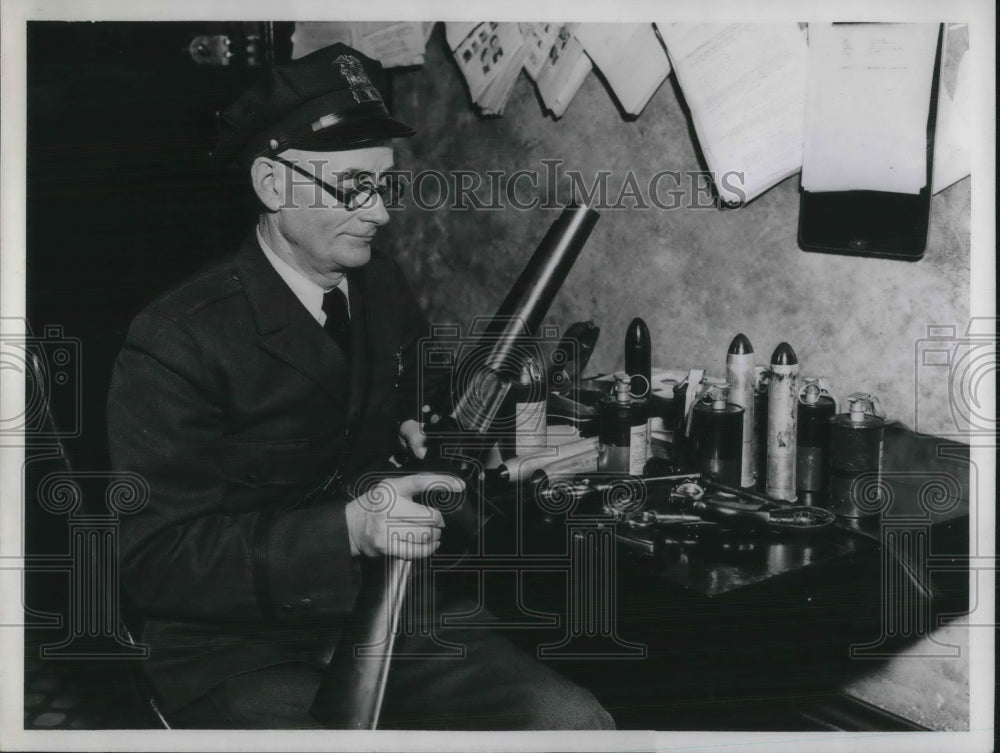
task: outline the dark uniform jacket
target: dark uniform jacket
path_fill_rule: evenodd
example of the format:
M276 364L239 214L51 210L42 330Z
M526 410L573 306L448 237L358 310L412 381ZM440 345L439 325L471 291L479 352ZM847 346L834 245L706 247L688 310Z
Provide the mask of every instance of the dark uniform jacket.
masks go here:
M148 504L121 522L120 560L124 589L145 617L143 639L152 651L146 668L168 711L193 700L227 677L282 661L312 661L317 648L335 637L355 600L358 576L351 557L342 501L321 487L338 468L347 480L384 465L393 450L401 415L416 403L416 396L400 394L401 352L426 332L427 324L396 265L376 253L368 265L348 274L354 349L350 361L282 281L252 235L239 252L158 299L134 320L115 366L109 400L109 438L113 467L141 475L149 485Z

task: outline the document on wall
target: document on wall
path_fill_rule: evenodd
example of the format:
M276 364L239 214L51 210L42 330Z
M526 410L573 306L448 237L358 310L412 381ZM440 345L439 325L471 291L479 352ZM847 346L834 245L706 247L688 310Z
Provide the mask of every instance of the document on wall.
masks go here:
M968 62L969 38L968 24L952 23L947 25L942 47L936 130L934 140L934 152L932 186L932 193L937 193L971 174L971 146L973 138L971 127L973 120L972 85L969 79L971 66Z
M802 188L812 192L863 190L917 194L927 183L927 126L939 24L908 24L859 23L855 24L809 24L808 86L802 179Z
M355 48L371 57L380 61L385 68L423 65L427 39L424 22L357 22L352 24L353 39Z
M341 43L352 46L351 22L296 22L291 39L292 45L291 59L297 59L315 51L336 43Z
M492 44L495 37L498 43L487 54L488 64L497 68L496 75L478 101L483 113L487 115L501 115L522 69L526 52L518 23L501 23L488 40Z
M576 23L573 28L573 33L594 65L600 70L625 112L635 116L639 114L671 71L667 55L655 32L651 23Z
M471 33L482 22L445 22L445 30L446 40L451 51L454 52L458 47Z
M336 43L346 44L381 63L386 68L423 65L426 46L433 24L404 22L297 22L292 37L292 58L296 59L317 50Z
M739 24L687 24L657 23L678 81L690 109L699 142L721 198L730 205L748 201L801 169L806 75L809 48L797 23Z
M483 22L475 24L446 25L446 36L450 45L455 42L453 53L467 83L472 100L487 114L501 114L521 70L526 52L518 23ZM459 41L458 34L466 29L469 33Z
M562 24L557 27L555 37L542 64L536 80L538 91L547 109L557 118L562 116L585 79L592 69L592 65L581 44L573 34L571 24Z
M943 87L939 88L939 93L934 150L932 192L936 193L969 175L971 171L971 149L972 135L969 127L972 120L971 85L968 80L971 67L967 62L967 55L959 62L953 96L949 95Z
M519 24L524 41L526 54L523 66L525 71L532 80L536 80L556 40L561 24L548 22L542 23L524 22Z

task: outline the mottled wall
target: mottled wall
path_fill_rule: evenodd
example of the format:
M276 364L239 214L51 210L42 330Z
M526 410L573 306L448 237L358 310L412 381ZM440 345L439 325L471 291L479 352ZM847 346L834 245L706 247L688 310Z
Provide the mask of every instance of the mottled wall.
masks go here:
M797 248L798 176L792 177L741 209L625 209L604 211L593 235L559 295L549 320L561 326L591 317L603 331L589 371L618 369L623 365L622 338L627 323L637 314L646 319L653 337L655 365L670 368L702 367L722 377L727 343L740 330L750 338L762 363L782 339L793 344L806 375L826 375L838 400L858 389L880 395L891 417L913 426L915 411L915 346L931 324L955 324L963 332L969 317L970 183L967 179L933 197L930 235L924 260L913 263L806 253ZM419 129L417 136L399 145L396 162L404 169L491 171L537 170L543 177L536 194L522 182L521 199L547 195L542 160L555 159L592 181L600 170L611 170L610 195L616 198L630 170L644 189L657 170L700 170L691 127L672 76L662 85L637 121L626 122L599 76L591 73L561 120L545 115L532 83L522 74L502 118L484 119L475 114L461 75L446 50L439 27L430 43L424 68L395 76L395 112ZM558 212L554 209L481 211L419 210L410 199L381 236L407 272L434 321L467 322L472 316L492 313ZM946 433L951 421L944 375L931 382L921 378L920 430ZM681 203L706 202L688 185ZM436 184L424 183L427 199L436 197ZM566 179L559 186L559 199L570 196ZM665 181L660 194L664 201L673 185ZM488 201L486 186L478 194Z

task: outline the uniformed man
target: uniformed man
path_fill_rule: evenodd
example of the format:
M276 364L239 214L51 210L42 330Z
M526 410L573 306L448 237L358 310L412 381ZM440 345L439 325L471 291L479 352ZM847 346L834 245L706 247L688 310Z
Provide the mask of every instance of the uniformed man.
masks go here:
M308 711L330 652L357 594L359 557L425 558L437 549L443 523L440 513L412 500L431 483L462 488L454 477L426 473L393 479L389 509L364 496L338 504L329 478L348 480L383 465L401 440L419 457L424 450L418 417L406 413L417 401L399 382L399 357L428 327L398 267L373 249L373 239L389 218L385 205L397 188L387 174L394 166L392 139L410 136L414 130L393 118L385 106L381 65L340 43L274 68L223 113L223 150L245 170L260 205L259 221L239 250L158 299L134 320L115 366L109 400L109 442L115 468L140 474L149 485L149 504L123 520L120 557L125 589L145 617L142 639L152 650L146 669L166 714L176 726L211 728L318 728ZM465 646L465 658L393 662L380 726L434 729L534 729L609 728L613 721L591 694L562 678L490 630L454 629L447 640ZM411 542L387 544L386 529L392 518L408 521ZM408 638L396 647L407 654L419 653L421 638Z

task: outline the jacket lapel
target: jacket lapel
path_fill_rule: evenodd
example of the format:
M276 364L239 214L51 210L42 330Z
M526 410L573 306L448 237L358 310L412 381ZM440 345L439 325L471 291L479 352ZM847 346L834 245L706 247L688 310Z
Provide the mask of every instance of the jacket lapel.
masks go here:
M371 304L371 297L366 289L366 277L361 269L348 273L353 353L347 419L349 425L355 425L366 403L369 383L369 374L374 344L370 341L370 329L368 325L372 315Z
M349 399L349 393L353 393L352 385L360 378L358 363L349 372L349 364L343 353L306 309L277 273L264 255L253 232L235 258L237 274L244 287L260 337L259 344L263 349L314 381L336 401L345 405L356 402ZM355 297L352 290L352 312ZM358 311L364 307L359 300ZM367 360L363 356L358 361Z

